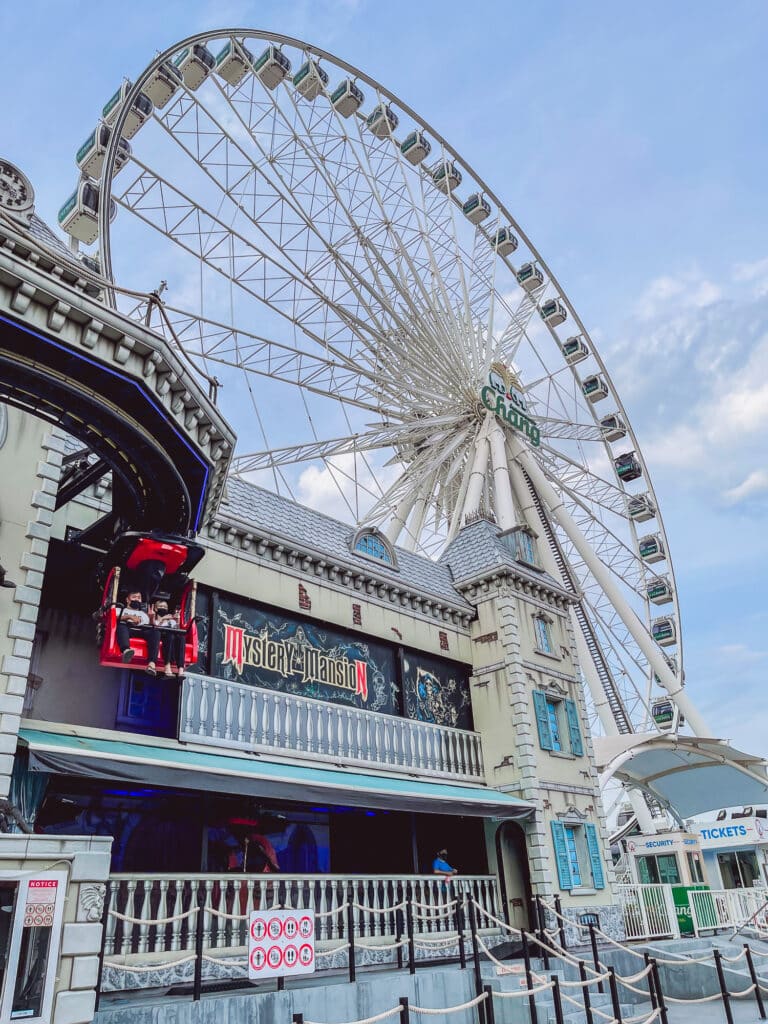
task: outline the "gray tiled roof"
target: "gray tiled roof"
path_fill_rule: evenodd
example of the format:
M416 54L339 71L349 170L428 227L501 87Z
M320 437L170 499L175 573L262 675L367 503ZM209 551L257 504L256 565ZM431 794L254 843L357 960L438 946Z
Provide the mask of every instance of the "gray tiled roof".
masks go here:
M454 581L458 584L475 578L499 568L509 568L520 574L529 576L533 579L559 590L563 590L563 586L547 573L528 568L516 560L511 550L499 536L501 532L499 527L484 519L479 519L461 530L440 557L440 563L448 566L451 570Z
M76 257L70 250L64 240L53 231L43 220L33 213L28 226L28 231L31 236L51 249L60 257L78 266Z
M404 588L433 597L469 611L471 607L453 586L450 566L396 547L398 569L390 568L384 563L375 562L352 551L350 545L355 532L354 527L262 488L231 477L227 484L219 515L224 520L230 517L253 526L254 530L294 545L298 549L320 554L347 566L374 573L383 580L398 583Z

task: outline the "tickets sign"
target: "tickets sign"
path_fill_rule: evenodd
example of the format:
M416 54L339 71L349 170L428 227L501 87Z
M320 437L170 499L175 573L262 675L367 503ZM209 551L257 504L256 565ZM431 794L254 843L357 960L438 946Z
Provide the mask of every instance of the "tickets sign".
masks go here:
M252 912L250 918L248 956L250 980L313 973L315 969L315 924L313 912L298 910L258 910Z

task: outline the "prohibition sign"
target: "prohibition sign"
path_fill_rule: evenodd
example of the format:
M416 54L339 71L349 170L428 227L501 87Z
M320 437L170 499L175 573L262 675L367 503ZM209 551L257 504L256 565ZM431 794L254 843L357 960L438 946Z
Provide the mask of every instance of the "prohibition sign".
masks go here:
M283 958L286 968L291 968L296 965L298 957L298 952L295 945L288 945L283 952Z
M274 917L269 922L267 929L269 937L273 940L279 939L283 930L283 922L278 918Z
M314 956L314 952L310 944L303 944L300 948L298 954L299 961L302 966L306 967L312 964Z
M283 924L283 933L286 939L294 939L297 935L299 926L296 918L288 917Z
M257 946L252 949L250 956L250 965L253 971L261 971L264 967L266 963L266 955L264 950L261 946Z
M262 918L256 918L252 921L251 926L250 933L253 940L258 942L264 939L266 932L266 921Z
M299 933L302 938L307 939L313 934L314 928L314 923L312 917L306 915L301 917L299 924Z
M267 954L267 961L271 969L275 970L282 964L283 958L283 952L280 947L275 945L270 948Z

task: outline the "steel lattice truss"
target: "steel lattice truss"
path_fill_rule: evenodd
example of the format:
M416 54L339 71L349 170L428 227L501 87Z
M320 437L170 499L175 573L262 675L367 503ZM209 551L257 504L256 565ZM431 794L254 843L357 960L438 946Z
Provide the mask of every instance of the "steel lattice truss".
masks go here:
M268 42L281 47L295 71L309 58L319 62L330 77L314 100L304 99L288 79L271 90L251 70L234 86L212 72L196 92L183 85L133 142L133 156L119 175L104 175L121 212L104 241L107 265L118 283L148 293L162 277L168 282L167 303L135 303L132 312L176 340L199 372L223 378L228 414L242 439L235 472L293 495L310 465L341 495L349 517L379 526L410 549L434 556L461 526L472 494L472 469L491 426L478 397L493 362L509 367L518 376L530 414L541 429L541 447L528 447L528 455L553 487L590 550L587 558L556 516L550 525L604 658L603 686L613 686L626 717L615 725L622 731L647 729L654 674L628 619L595 574L595 557L648 631L653 617L645 589L658 572L640 558L636 525L627 514L627 496L646 492L659 510L639 446L598 351L554 276L500 200L432 127L367 75L296 40L239 32L218 32L204 37L214 51L231 36L258 56ZM366 96L358 112L344 118L329 102L334 87L352 77ZM415 128L432 143L428 160L412 165L401 152L402 140ZM613 467L616 454L634 450L643 475L634 485L623 484ZM478 508L499 514L500 491L486 464ZM581 382L590 374L600 374L610 397L598 407L585 399ZM612 448L599 419L615 410L626 426L626 436ZM472 192L486 197L491 213L474 225L461 209ZM378 137L365 120L378 104L386 104L397 117ZM539 309L550 298L558 299L569 318L563 326L543 323ZM439 189L431 173L445 161L462 176L454 191ZM566 362L561 345L571 335L582 337L588 356L577 365ZM530 262L541 272L541 284L528 292L518 282L518 268ZM519 242L517 250L502 257L492 239L507 227ZM683 672L677 597L662 610L678 622L677 673ZM647 526L668 548L661 515ZM508 436L503 449L510 465L518 461L514 440ZM671 560L658 567L675 588ZM139 90L169 50L136 83Z

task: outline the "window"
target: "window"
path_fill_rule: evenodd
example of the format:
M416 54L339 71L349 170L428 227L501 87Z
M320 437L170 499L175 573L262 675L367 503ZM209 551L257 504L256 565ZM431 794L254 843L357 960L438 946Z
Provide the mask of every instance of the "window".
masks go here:
M551 828L560 889L568 891L588 887L599 889L605 888L605 884L600 845L596 827L590 823L582 823L551 821Z
M536 647L539 652L547 654L554 654L554 645L552 640L551 627L550 622L542 616L535 616L533 620Z
M574 887L581 887L582 883L577 847L576 832L576 827L572 826L565 826L564 831L572 885Z
M364 556L384 563L391 566L396 567L396 561L393 550L386 538L377 531L369 529L356 534L352 546L353 551Z
M644 855L637 858L638 877L641 884L680 884L681 880L678 862L675 854Z
M705 884L701 854L697 852L688 851L686 855L689 870L690 878L692 884Z
M557 697L539 690L533 690L534 709L537 723L540 746L542 749L557 752L569 752L575 756L583 756L584 751L577 705L573 700ZM562 742L567 735L568 747Z
M527 563L533 565L537 564L537 560L534 537L526 531L519 531L516 536L516 540L517 556L519 560Z

